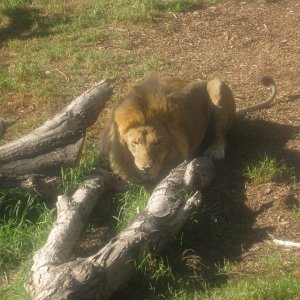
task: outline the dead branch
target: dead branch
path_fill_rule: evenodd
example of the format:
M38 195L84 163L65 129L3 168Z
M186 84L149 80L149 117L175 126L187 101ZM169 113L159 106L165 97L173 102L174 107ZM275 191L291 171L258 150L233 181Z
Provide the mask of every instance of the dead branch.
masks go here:
M33 132L17 140L0 147L0 178L4 183L7 178L16 177L22 175L39 174L43 174L47 176L59 175L61 167L74 167L80 158L84 140L86 129L94 123L105 104L112 94L112 87L109 81L103 80L71 102L66 108ZM15 182L23 181L17 178ZM0 186L3 187L3 182Z
M99 177L89 180L71 197L59 197L57 205L57 219L50 234L47 242L35 255L28 289L33 299L39 300L56 299L106 299L126 284L135 273L135 263L140 261L146 253L160 253L178 232L191 215L197 212L201 201L201 192L195 192L195 184L203 188L209 184L214 175L214 165L208 158L199 158L190 164L184 162L171 172L154 190L144 211L124 230L94 255L86 258L80 258L67 263L83 225L83 220L88 218L89 213L105 186ZM193 168L197 165L197 170Z
M299 242L287 241L283 240L273 239L273 242L278 245L288 247L293 247L300 248L300 244Z
M38 195L45 196L49 199L55 198L60 191L61 179L60 177L56 176L51 177L37 174L27 175L23 175L15 177L16 176L4 176L0 174L0 191L3 191L18 187L22 189L32 191L37 193Z

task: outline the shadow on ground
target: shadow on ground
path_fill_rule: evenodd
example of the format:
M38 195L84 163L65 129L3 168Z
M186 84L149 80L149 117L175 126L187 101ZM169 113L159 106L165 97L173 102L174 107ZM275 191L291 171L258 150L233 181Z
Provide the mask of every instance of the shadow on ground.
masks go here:
M242 174L248 164L258 161L264 153L284 161L288 167L293 167L295 174L299 179L300 169L300 154L295 150L285 148L286 144L290 139L295 139L295 135L299 130L298 126L282 125L261 120L249 120L243 119L236 121L229 136L229 146L225 160L217 163L217 176L215 181L204 194L203 211L186 225L182 232L169 247L166 252L168 258L167 262L180 277L188 279L189 283L187 289L201 289L201 282L207 284L212 287L221 285L227 281L228 275L224 271L226 267L226 261L237 262L241 260L245 251L256 243L266 240L272 231L272 227L254 228L253 224L258 215L269 208L263 205L255 212L245 205L246 198L245 191L246 178ZM137 287L139 282L135 281L112 299L156 299L157 293L149 293L149 286ZM166 286L159 293L163 295L168 295L168 287ZM176 290L181 285L175 282L171 288Z
M49 17L49 16L43 14L41 10L36 8L18 7L0 10L0 13L8 18L9 20L6 26L0 29L0 48L7 40L14 39L19 39L23 40L32 38L33 37L45 37L49 35L55 33L51 29L55 24L60 23L68 23L70 20L65 16L58 15Z

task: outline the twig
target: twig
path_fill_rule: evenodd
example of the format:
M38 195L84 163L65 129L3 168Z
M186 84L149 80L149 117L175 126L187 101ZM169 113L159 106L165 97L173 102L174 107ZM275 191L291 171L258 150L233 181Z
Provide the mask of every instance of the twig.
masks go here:
M287 241L275 239L273 239L273 242L276 244L281 246L292 247L300 248L300 243L291 241Z
M56 68L55 69L49 70L46 71L46 75L50 74L55 71L61 74L62 76L63 74L63 76L67 82L69 82L69 78L65 73L60 70Z

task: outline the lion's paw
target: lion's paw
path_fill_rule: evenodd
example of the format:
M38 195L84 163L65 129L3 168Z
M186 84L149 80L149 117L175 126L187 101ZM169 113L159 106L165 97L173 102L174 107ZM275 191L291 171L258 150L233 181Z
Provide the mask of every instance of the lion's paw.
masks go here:
M205 150L204 155L205 156L214 160L220 160L224 158L225 156L225 146L223 145L214 145L212 146L211 146Z

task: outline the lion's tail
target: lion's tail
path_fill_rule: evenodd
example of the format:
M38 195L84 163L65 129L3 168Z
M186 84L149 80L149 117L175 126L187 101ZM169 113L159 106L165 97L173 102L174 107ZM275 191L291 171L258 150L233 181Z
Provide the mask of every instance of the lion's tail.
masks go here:
M253 105L240 109L236 111L236 116L243 116L247 113L256 111L267 108L270 108L274 102L277 92L277 86L274 80L269 76L263 76L261 79L261 83L265 86L270 87L271 91L271 94L267 100L263 102Z

